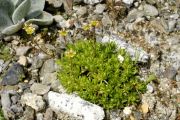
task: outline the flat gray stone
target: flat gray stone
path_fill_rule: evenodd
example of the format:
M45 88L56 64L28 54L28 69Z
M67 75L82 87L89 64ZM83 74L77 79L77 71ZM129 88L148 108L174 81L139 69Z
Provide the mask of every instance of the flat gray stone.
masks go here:
M17 64L13 64L9 69L5 75L3 76L1 84L4 85L15 85L19 83L25 76L25 74L23 68L20 64L16 63Z
M39 95L44 95L45 94L50 90L50 86L44 85L39 83L35 83L31 86L30 90L33 91L31 92Z
M52 73L56 71L56 67L55 60L53 59L48 59L50 60L46 60L43 65L41 69L40 74L42 76L47 73Z
M106 5L104 4L97 4L95 9L94 12L98 14L102 14L106 8Z
M143 7L144 11L144 15L147 16L157 16L159 13L156 7L153 6L148 4L145 4Z
M23 47L19 47L15 49L17 57L18 56L22 56L27 54L27 52L32 48L29 46L21 46Z

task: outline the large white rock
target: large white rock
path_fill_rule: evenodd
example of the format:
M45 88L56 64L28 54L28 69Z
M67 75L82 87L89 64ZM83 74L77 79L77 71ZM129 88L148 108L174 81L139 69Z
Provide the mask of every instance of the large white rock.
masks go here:
M131 58L135 60L137 57L138 59L138 61L141 62L146 62L144 63L148 62L149 58L149 56L145 51L140 48L136 48L127 43L121 38L117 35L113 34L111 35L106 35L102 38L101 42L105 43L108 42L114 42L118 47L119 48L124 49L130 54Z
M60 94L55 92L50 91L48 94L48 98L49 106L53 111L58 112L64 112L69 114L74 117L82 116L83 118L83 120L104 120L102 119L106 116L105 115L103 110L104 109L96 105L86 101L75 95L69 95L65 93Z

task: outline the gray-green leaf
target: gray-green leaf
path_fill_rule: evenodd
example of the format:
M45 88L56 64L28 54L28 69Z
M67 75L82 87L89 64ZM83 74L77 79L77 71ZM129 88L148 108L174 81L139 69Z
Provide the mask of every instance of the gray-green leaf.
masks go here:
M36 24L39 25L48 25L52 24L53 20L53 19L52 15L44 11L43 12L43 13L35 19L31 19L26 22L27 24L30 23Z
M31 0L24 0L15 10L12 16L12 20L14 24L18 23L20 21L24 18L25 18L25 17L27 14L31 6Z
M27 17L25 18L29 19L34 18L40 15L41 14L42 14L45 4L45 0L31 0L31 4L30 11L28 13Z

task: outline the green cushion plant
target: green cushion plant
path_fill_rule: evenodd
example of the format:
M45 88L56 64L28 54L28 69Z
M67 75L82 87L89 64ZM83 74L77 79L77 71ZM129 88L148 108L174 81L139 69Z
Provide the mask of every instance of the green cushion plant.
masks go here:
M67 45L67 50L63 55L57 62L61 68L58 73L58 76L62 85L66 88L69 93L75 92L82 98L86 100L99 105L107 109L113 109L122 108L126 106L137 104L140 100L140 94L146 91L146 83L140 80L138 76L139 69L136 63L136 61L132 61L128 53L123 49L118 50L116 45L113 43L102 43L96 42L92 40L80 40L75 43Z

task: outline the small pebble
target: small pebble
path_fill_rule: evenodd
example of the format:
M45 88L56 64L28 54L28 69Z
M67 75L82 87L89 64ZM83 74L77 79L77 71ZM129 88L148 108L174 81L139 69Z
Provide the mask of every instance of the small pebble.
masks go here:
M27 60L25 56L20 56L18 62L20 65L25 66L27 65Z
M132 107L126 107L123 109L123 113L128 116L132 113Z

